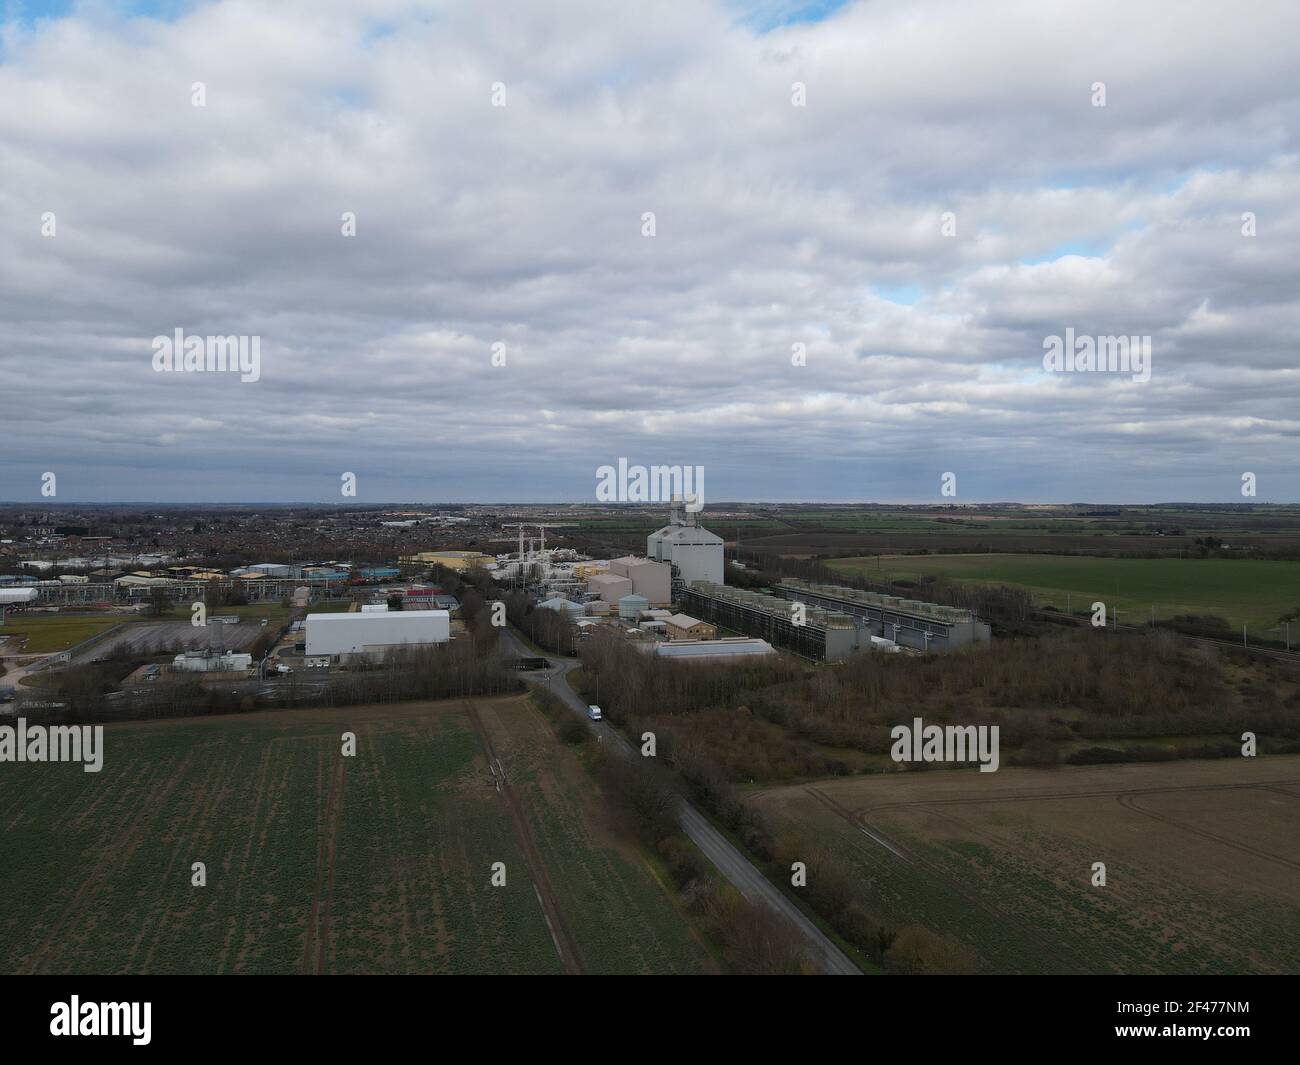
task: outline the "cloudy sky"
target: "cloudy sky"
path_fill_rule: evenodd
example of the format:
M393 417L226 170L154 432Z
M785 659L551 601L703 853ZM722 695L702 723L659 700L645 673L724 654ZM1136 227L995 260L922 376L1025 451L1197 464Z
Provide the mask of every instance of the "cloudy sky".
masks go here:
M592 500L603 463L703 465L708 500L939 501L943 473L956 473L957 501L1240 501L1243 471L1258 475L1258 500L1300 501L1300 64L1300 9L1293 2L1080 2L609 0L268 0L0 3L0 500L40 500L42 473L56 472L59 501L339 501L342 472L357 474L357 501ZM154 337L186 334L260 337L260 376L154 370ZM1151 337L1150 377L1044 370L1044 339L1074 335Z

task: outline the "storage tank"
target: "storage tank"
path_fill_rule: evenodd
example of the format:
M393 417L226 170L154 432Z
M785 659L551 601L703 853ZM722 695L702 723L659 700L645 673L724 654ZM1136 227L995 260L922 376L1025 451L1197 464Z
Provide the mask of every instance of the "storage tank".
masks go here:
M631 594L621 597L618 601L618 610L620 619L637 620L643 611L649 609L650 603L646 597L636 594Z

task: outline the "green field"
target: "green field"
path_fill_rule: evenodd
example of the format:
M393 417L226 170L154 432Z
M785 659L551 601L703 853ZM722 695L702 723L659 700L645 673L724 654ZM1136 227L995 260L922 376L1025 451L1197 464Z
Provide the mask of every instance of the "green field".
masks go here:
M83 617L79 616L63 616L51 614L11 617L0 630L0 636L26 635L26 641L22 648L22 653L41 654L62 651L105 630L130 619L122 616Z
M497 734L496 749L510 769L512 784L525 801L530 827L557 893L575 903L565 911L582 959L584 972L596 974L644 973L657 974L700 972L705 966L705 951L690 931L690 920L673 909L659 871L648 864L647 856L637 848L615 844L590 806L600 800L587 773L566 769L549 742L542 742L531 721L494 722L490 711L484 715ZM550 728L536 717L538 729Z
M0 630L0 636L26 635L22 653L44 654L62 651L118 624L153 621L158 619L146 614L87 616L72 616L57 614L11 616ZM278 628L288 621L291 611L277 602L239 606L213 608L211 613L219 615L238 615L243 622L252 622L268 619L268 628ZM167 620L187 620L190 616L189 606L174 606L162 616Z
M1109 611L1118 606L1121 622L1150 619L1153 606L1157 619L1186 614L1222 616L1239 632L1243 623L1262 636L1280 637L1279 617L1300 607L1300 562L1215 559L1133 559L1056 555L984 553L978 554L889 556L828 560L827 565L838 572L873 577L918 579L927 576L942 576L963 581L1021 586L1033 592L1037 603L1084 614L1094 601L1106 602ZM1292 623L1292 636L1300 641L1300 623Z
M310 710L106 726L104 768L98 775L64 763L0 766L0 892L7 901L0 918L0 971L11 973L295 973L558 973L563 969L534 884L532 858L522 850L507 801L493 786L482 744L464 700L322 711ZM580 946L583 972L702 971L710 956L641 858L603 832L599 799L573 753L560 745L539 713L521 697L475 701L503 762L518 775L518 793L549 870L554 896ZM343 730L356 732L356 757L339 757ZM191 863L207 865L207 886L191 887ZM489 883L496 862L506 864L505 886Z

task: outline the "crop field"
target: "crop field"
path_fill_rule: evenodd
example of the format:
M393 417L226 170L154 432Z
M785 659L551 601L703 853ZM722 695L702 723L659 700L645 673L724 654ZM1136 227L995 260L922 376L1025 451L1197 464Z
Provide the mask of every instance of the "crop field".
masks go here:
M746 551L800 558L886 554L925 550L935 552L1020 552L1174 558L1201 556L1201 542L1212 537L1264 559L1300 557L1300 508L1293 506L1116 506L992 504L985 506L964 505L895 507L851 506L776 506L764 509L765 527L742 532ZM724 522L714 530L732 535Z
M1084 614L1095 600L1105 602L1109 610L1119 607L1122 621L1140 622L1150 618L1153 605L1157 619L1180 615L1216 615L1226 619L1239 633L1242 623L1264 635L1270 629L1274 638L1280 635L1279 617L1300 608L1300 562L1222 559L1133 559L1053 555L981 554L870 557L828 560L827 565L838 572L872 577L911 578L938 576L979 583L1016 585L1029 589L1039 603ZM1293 636L1300 642L1300 623L1292 624Z
M480 718L522 801L530 829L556 893L573 904L562 907L585 973L690 973L706 968L705 952L685 916L675 911L668 898L666 878L649 865L644 854L609 833L591 780L573 757L557 757L549 726L540 714L511 713L513 702L483 702Z
M1008 767L990 775L971 771L937 771L850 778L752 791L747 800L771 818L775 832L797 839L810 855L828 850L851 864L863 904L898 925L919 924L961 941L977 954L980 971L996 973L1283 973L1300 968L1300 836L1294 829L1300 809L1300 755L1251 759L1047 770ZM1092 886L1095 862L1105 864L1106 886ZM816 861L809 861L809 877L817 876Z
M70 764L5 764L0 781L0 971L15 973L273 973L318 972L557 973L565 971L702 971L711 957L638 854L607 838L598 800L574 753L560 745L539 713L521 697L322 710L288 711L106 726L104 767L97 775ZM508 773L518 775L517 793L498 791L488 767L485 736ZM343 731L356 734L356 756L339 754ZM206 863L207 886L191 886L193 862ZM493 864L505 863L505 886L492 886ZM578 950L560 953L560 942L575 942Z

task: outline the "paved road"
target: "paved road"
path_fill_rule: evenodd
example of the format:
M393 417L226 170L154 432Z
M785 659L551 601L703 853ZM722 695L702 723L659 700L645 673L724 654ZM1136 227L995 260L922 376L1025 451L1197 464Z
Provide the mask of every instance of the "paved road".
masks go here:
M764 903L793 923L805 937L814 961L824 972L836 975L861 975L861 970L795 906L701 813L689 802L683 801L679 811L680 822L684 831L700 850L746 899ZM548 653L547 658L555 665L551 670L520 674L525 679L541 685L561 699L591 727L600 741L629 758L637 754L631 744L607 722L591 722L586 716L587 706L569 686L566 674L581 663ZM535 653L524 645L511 630L502 633L508 647L521 656L531 656Z

